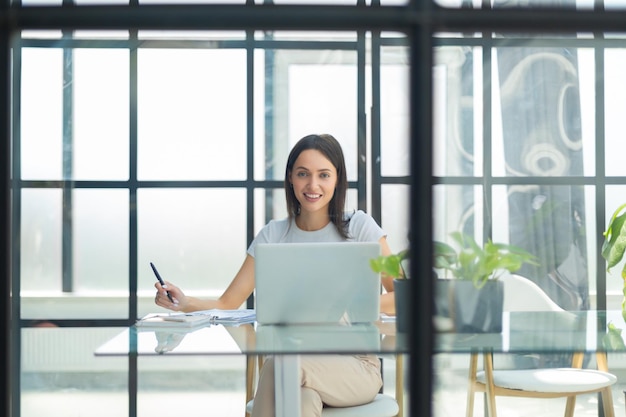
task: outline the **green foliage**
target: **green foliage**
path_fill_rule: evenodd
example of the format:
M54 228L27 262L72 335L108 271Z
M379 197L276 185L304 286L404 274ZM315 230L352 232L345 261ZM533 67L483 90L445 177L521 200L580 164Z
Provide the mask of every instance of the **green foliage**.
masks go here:
M458 250L443 242L434 242L433 251L434 258L433 263L434 268L448 270L455 279L472 281L477 288L481 288L490 279L496 279L505 271L514 272L520 269L524 263L538 265L536 257L523 249L516 246L488 241L482 247L477 244L474 238L460 232L454 232L450 235L459 248Z
M387 256L382 255L376 258L370 260L370 266L373 271L377 273L381 273L387 276L397 279L402 279L408 277L402 267L402 262L409 257L409 250L405 250L396 254L392 254Z
M618 328L611 322L607 326L607 333L602 337L602 343L604 348L610 351L623 351L626 347L626 346L622 337L622 329Z
M626 204L623 204L615 211L610 221L606 231L603 234L605 239L602 248L602 255L607 262L607 272L621 261L624 255L626 248L626 212L619 214L626 208ZM622 278L626 280L626 264L621 274Z
M623 204L615 211L608 225L607 229L603 234L605 239L603 243L601 253L607 264L607 272L610 272L610 269L618 264L623 259L626 248L626 212L620 213L626 208L626 204ZM623 291L624 297L622 303L622 316L626 321L626 263L621 272L621 276L623 280Z

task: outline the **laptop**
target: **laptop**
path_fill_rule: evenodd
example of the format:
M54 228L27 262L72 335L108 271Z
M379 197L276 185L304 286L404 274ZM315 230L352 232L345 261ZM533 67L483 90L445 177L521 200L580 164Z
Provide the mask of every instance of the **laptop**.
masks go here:
M379 319L380 308L379 304L381 287L379 274L373 272L370 267L370 259L380 255L380 247L378 242L329 242L325 243L294 243L258 244L255 251L256 308L256 319L258 324L324 324L351 323L371 323Z

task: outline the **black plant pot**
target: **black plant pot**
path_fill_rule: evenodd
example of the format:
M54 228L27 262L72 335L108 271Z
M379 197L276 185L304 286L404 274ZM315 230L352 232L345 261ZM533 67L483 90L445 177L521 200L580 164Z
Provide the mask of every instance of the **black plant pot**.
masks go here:
M411 319L410 302L411 292L410 287L411 283L411 279L394 279L394 291L396 314L396 331L399 333L407 333L409 329Z
M492 280L488 281L483 287L477 288L472 281L455 280L451 282L451 314L454 323L455 331L459 333L500 333L502 330L502 323L504 292L504 287L502 281Z

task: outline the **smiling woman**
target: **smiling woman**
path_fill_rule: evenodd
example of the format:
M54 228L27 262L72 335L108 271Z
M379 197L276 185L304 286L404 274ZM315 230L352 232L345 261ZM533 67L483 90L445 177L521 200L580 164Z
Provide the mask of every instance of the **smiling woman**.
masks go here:
M362 211L351 213L344 212L346 191L348 186L343 151L338 141L329 134L313 134L301 138L292 149L287 160L284 183L288 212L288 218L270 221L257 235L249 247L241 268L223 294L218 299L203 299L187 296L181 289L169 282L155 284L157 291L154 303L166 309L188 312L213 309L234 309L239 307L255 290L255 261L257 244L268 243L346 242L350 241L379 243L382 255L391 254L384 232L371 216ZM360 405L371 402L382 387L380 363L377 357L371 354L351 355L339 355L329 354L304 360L301 367L301 392L303 415L319 417L324 406L345 407ZM274 364L269 360L263 365L252 411L252 417L268 417L276 415L274 400ZM392 278L384 275L380 280L387 293L380 296L380 312L395 313ZM312 257L297 260L312 265L325 260ZM297 273L295 279L303 279ZM328 369L333 369L334 373L327 373Z

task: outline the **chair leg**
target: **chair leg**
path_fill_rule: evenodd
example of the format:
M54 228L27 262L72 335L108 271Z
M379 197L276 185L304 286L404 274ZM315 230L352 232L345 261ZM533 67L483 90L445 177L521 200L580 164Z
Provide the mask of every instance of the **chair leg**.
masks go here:
M257 361L255 355L247 355L246 368L246 406L249 401L253 399L254 395L256 375ZM245 411L245 417L249 417L249 412Z
M398 403L399 411L396 417L403 417L404 415L403 410L404 412L404 372L403 359L404 359L402 354L396 354L396 384L395 391L396 402Z
M612 390L610 385L603 390L601 392L602 404L603 402L604 417L614 417L614 407L612 397Z
M567 417L573 417L576 400L576 396L567 397L565 412L564 416Z
M608 372L608 362L606 354L606 352L597 352L596 355L597 366L598 370L606 372Z
M493 356L491 352L484 352L483 355L484 360L485 384L486 396L485 394L488 416L491 417L497 417L496 405L495 400L495 387L493 379Z
M468 389L466 405L466 417L473 417L474 401L475 393L475 387L477 368L477 364L478 354L474 353L471 353L470 359L469 374Z

